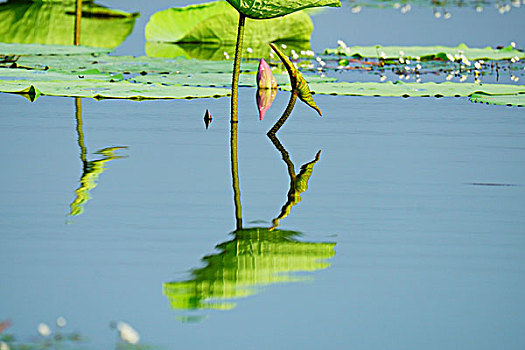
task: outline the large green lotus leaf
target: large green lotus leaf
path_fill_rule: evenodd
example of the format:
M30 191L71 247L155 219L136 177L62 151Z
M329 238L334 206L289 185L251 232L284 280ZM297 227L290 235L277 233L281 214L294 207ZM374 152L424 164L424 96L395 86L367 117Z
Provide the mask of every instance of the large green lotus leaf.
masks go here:
M509 95L525 93L525 86L521 85L492 84L456 83L452 82L436 83L432 82L424 83L418 83L388 82L384 83L366 82L355 82L351 83L347 82L338 82L334 83L314 83L310 84L310 90L314 93L318 94L339 95L368 96L390 96L409 97L414 96L427 97L431 96L440 97L452 97L469 96L474 93L479 92L490 95ZM285 87L284 90L289 90L289 87Z
M146 42L145 49L147 55L151 57L171 58L180 57L184 57L189 59L210 60L224 60L228 58L233 59L235 52L235 44L228 45L209 43L182 43ZM269 59L271 50L266 41L261 43L252 43L244 46L243 58L247 59L254 58L262 58ZM311 49L310 42L304 41L288 41L279 43L279 46L283 46L287 48L281 50L291 57L293 49L297 54Z
M29 82L24 80L0 80L0 92L6 92L24 94L31 96L43 95L93 98L98 99L111 98L140 100L147 99L164 99L185 98L216 97L227 96L231 91L227 89L198 87L176 86L165 86L157 84L135 84L125 81L114 82L114 83L96 80L46 81Z
M495 105L501 105L512 106L525 107L525 93L523 93L512 95L500 95L492 96L480 93L475 93L470 96L470 101L477 103L483 103Z
M308 8L329 6L332 7L340 7L341 5L339 0L227 0L235 9L249 18L260 19L265 19L283 16L304 9Z
M104 54L109 53L112 49L104 48L97 48L86 46L62 45L27 44L9 43L0 43L0 54L5 55L14 55L18 56L23 55L75 55L98 54Z
M404 53L404 58L412 58L419 57L423 59L447 59L446 54L454 55L461 52L470 60L487 59L494 60L509 59L517 56L521 58L525 58L525 53L514 49L510 46L502 49L494 49L490 47L482 48L469 48L464 43L456 47L436 46L383 46L379 45L364 47L355 46L351 47L325 50L325 54L334 54L350 56L355 56L371 58L380 58L383 51L388 59L396 59L400 57L400 52Z
M179 8L172 8L155 13L150 19L145 28L146 40L154 42L187 43L213 43L225 45L235 45L237 36L238 13L223 0L209 3ZM247 20L245 25L244 40L245 47L255 43L266 43L280 41L309 41L314 27L308 14L299 12L283 18L278 18L266 21Z
M61 45L73 45L75 6L73 2L29 2L11 1L0 5L0 42L9 43L31 43ZM110 9L89 3L82 7L83 15L81 23L81 44L94 47L114 48L121 44L131 32L138 14L130 14L126 12Z

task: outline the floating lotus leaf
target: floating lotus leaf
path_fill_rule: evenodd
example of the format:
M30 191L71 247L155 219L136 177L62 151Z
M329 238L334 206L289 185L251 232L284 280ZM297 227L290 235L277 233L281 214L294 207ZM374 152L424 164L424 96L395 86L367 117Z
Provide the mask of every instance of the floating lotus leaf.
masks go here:
M381 83L369 82L337 82L335 83L314 83L310 84L311 91L317 94L338 95L369 96L392 96L407 97L414 96L427 97L431 96L440 97L454 97L469 96L477 92L483 93L489 95L508 95L521 94L525 93L525 86L521 85L491 84L457 83L452 82L436 83L431 82L425 83L408 83L398 82L394 83L390 82ZM284 90L291 90L285 86Z
M32 43L62 45L73 45L75 2L49 2L11 1L0 5L0 42L9 43ZM83 14L81 25L81 44L94 47L113 48L121 44L131 32L138 14L132 14L122 11L110 9L90 3L85 3L82 8Z
M67 60L62 56L55 56L49 55L43 56L34 55L30 56L22 56L15 62L21 66L41 71L46 69L46 72L58 72L66 74L77 74L82 71L96 69L100 72L105 73L125 73L137 74L142 73L152 74L163 73L167 74L172 73L227 73L231 75L232 69L231 61L204 61L188 60L183 58L169 59L169 60L151 57L113 56L106 55L94 57L91 55L77 55L67 56ZM245 62L243 65L243 71L256 71L258 66L256 62Z
M133 78L134 81L144 83L157 83L167 85L184 85L191 86L214 87L231 87L231 73L182 73L160 74L150 74L143 76L137 76ZM253 72L240 74L239 85L241 87L257 87L257 84L255 80L255 75ZM329 77L322 77L315 75L311 75L304 78L309 82L333 82L337 79ZM284 86L288 85L289 81L288 75L279 74L275 75L278 86Z
M238 13L223 0L214 2L180 8L172 8L155 13L150 19L145 28L146 40L152 42L187 43L212 43L224 45L235 45L237 36ZM277 18L266 21L247 20L245 25L244 40L244 45L249 46L258 43L262 44L279 41L298 41L309 42L314 27L310 18L306 13L300 12L281 18Z
M383 46L379 45L364 47L355 46L351 47L325 50L325 54L333 54L349 56L354 56L370 58L380 58L382 51L387 59L396 59L401 57L400 51L405 58L412 58L419 57L424 60L437 59L442 59L447 60L447 54L455 55L461 52L468 60L477 60L481 59L494 60L510 59L516 56L520 58L525 58L525 53L514 49L510 46L500 49L494 49L490 47L482 48L468 48L465 44L461 44L456 47L436 46Z
M475 93L470 96L470 101L477 103L483 103L495 105L501 105L512 106L525 107L525 93L518 94L512 95L500 95L492 96L480 93Z
M265 19L283 16L301 10L308 8L329 6L332 7L340 7L341 5L339 0L227 0L237 11L249 18L258 19Z
M308 84L304 78L301 73L293 64L274 44L269 44L272 48L277 54L283 63L287 70L289 74L291 82L291 86L298 92L298 96L301 100L314 109L321 115L321 111L315 103L311 94Z
M105 54L110 52L112 50L105 48L97 48L85 46L61 45L26 44L12 43L0 43L0 54L5 55L75 55L98 54Z
M140 84L135 84L125 81L119 81L114 83L95 80L74 80L46 81L30 82L22 80L4 80L0 82L0 91L14 93L23 94L32 96L39 95L57 96L80 97L100 99L108 98L129 99L139 100L148 99L166 99L183 98L216 97L226 96L231 92L227 89L197 87L179 86L171 86Z

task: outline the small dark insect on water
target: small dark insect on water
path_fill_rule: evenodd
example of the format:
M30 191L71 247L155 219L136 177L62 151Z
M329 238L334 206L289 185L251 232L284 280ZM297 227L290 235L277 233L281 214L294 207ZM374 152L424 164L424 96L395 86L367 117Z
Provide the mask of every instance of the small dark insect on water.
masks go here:
M210 114L208 109L207 109L204 116L204 120L206 128L207 130L212 121L212 117L211 114Z

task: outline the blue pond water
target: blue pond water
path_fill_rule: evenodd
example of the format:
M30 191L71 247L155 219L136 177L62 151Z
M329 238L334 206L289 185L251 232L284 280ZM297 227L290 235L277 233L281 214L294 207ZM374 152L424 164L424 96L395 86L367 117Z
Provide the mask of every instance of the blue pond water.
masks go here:
M302 233L284 242L260 237L237 242L237 247L250 247L252 259L242 260L238 250L233 253L240 265L231 267L227 258L213 281L238 273L236 281L263 279L272 268L297 281L249 285L251 296L214 300L219 304L235 303L233 310L174 310L163 288L165 283L192 280L192 270L208 266L204 257L232 250L215 246L234 239L235 219L230 162L229 98L138 102L83 99L79 104L70 98L41 97L32 103L17 95L0 94L0 154L2 161L0 176L0 320L8 317L13 325L8 331L23 339L31 339L40 321L52 325L60 314L67 318L67 330L81 332L88 340L86 347L96 349L116 348L118 334L108 326L112 320L129 322L140 334L142 343L169 349L309 349L332 348L381 349L520 349L524 348L525 230L525 113L522 109L469 103L468 98L384 98L315 96L324 118L300 103L278 136L298 174L301 165L312 161L318 151L322 151L300 200L280 222L279 229ZM265 134L287 104L288 94L281 91L262 123L258 119L253 89L241 89L237 143L243 227L270 227L286 202L290 181L283 155ZM487 9L478 19L501 24L494 38L475 34L469 25L457 23L437 41L434 25L429 24L428 35L415 30L411 39L397 41L389 31L367 33L361 44L380 42L396 44L458 44L450 34L459 29L458 40L473 46L493 44L498 38L506 44L524 32L498 32L502 28L523 26L521 7L503 16ZM108 160L90 165L103 167L81 215L69 216L83 172L77 115L82 115L81 131L88 161ZM353 16L345 6L346 18L330 11L340 24L374 18L379 26L402 16L392 10L368 10ZM118 52L140 54L143 49L140 23ZM113 153L124 157L110 160L95 151L114 146L128 146ZM105 1L115 7L142 12L138 2ZM325 25L317 22L313 46L333 46L315 35ZM214 119L206 131L202 118L208 108ZM426 21L434 21L430 8L414 9L427 14ZM336 244L334 249L316 251L324 243ZM161 2L147 10L152 12L170 4ZM326 256L324 262L311 261L312 256ZM297 250L281 248L293 241ZM349 40L330 31L331 38ZM289 275L282 272L295 267L297 271Z

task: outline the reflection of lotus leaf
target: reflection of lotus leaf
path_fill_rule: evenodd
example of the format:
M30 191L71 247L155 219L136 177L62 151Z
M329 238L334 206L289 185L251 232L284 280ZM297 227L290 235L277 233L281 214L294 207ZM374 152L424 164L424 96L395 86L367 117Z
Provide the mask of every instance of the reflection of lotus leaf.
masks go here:
M127 148L125 147L112 147L103 149L96 153L104 156L104 158L98 160L85 162L82 176L80 180L80 187L75 191L76 197L70 206L71 210L69 215L74 216L81 215L84 209L83 205L91 198L89 192L91 190L97 186L97 181L100 175L106 170L105 163L115 159L123 158L124 157L115 155L114 152L120 149Z
M27 2L11 1L0 6L0 42L13 43L28 43L68 45L73 45L75 3ZM81 44L87 46L113 48L121 44L132 31L137 14L130 14L122 11L114 10L88 3L83 6L83 16L81 24Z
M229 57L233 57L235 52L235 45L226 45L210 43L182 43L146 42L145 51L147 56L165 58L184 57L192 59L207 60L224 60ZM266 58L270 57L271 49L265 41L261 43L252 43L248 45L250 50L243 53L243 58ZM282 50L291 55L292 50L298 53L312 49L308 41L288 41L279 45L285 44L286 49Z
M145 30L146 40L153 42L188 43L212 43L226 45L235 45L237 35L238 13L224 1L219 1L198 5L194 5L182 8L172 8L155 13L150 19ZM313 27L310 17L305 13L299 12L283 18L278 18L266 21L246 20L244 36L244 44L248 46L255 44L266 44L270 42L285 41L304 41L309 42Z
M255 293L257 287L276 283L296 281L304 279L291 274L295 272L312 271L327 268L330 264L322 260L331 258L335 253L334 249L335 243L323 243L301 242L293 238L300 233L292 231L275 230L271 231L266 228L250 228L234 232L235 238L216 247L221 252L202 258L207 266L193 271L191 279L185 281L164 283L164 293L168 298L173 308L180 309L230 309L236 304L226 300L244 297Z
M296 183L295 187L298 194L305 192L308 188L308 182L313 171L313 168L319 159L320 152L318 152L314 160L308 163L304 164L301 168L300 172L297 176L296 179Z

